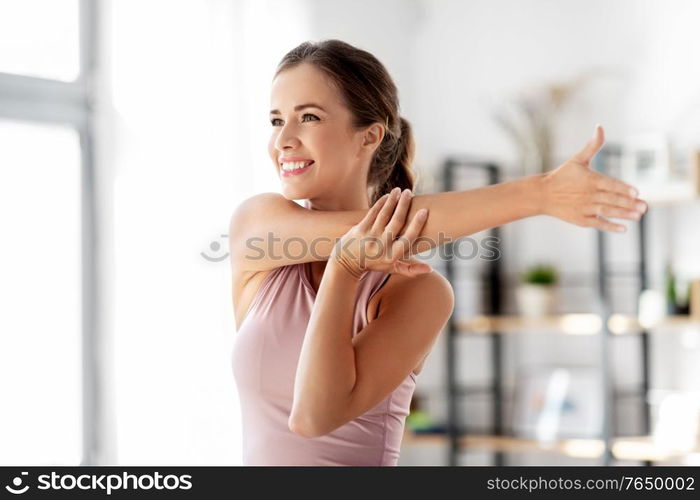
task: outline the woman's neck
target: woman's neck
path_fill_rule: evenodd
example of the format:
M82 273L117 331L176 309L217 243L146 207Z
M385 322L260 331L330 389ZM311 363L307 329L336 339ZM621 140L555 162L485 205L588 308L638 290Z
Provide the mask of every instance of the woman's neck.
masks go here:
M347 197L331 199L304 199L303 204L304 207L311 210L332 211L339 211L344 210L348 211L357 210L368 210L370 207L367 193L355 195L353 198Z

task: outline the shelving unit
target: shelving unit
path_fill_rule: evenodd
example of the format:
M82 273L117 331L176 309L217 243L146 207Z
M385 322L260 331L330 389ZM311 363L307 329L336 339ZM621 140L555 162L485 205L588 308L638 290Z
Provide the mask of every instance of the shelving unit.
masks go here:
M461 334L459 321L453 313L447 326L447 361L446 365L448 400L447 428L448 446L448 464L452 466L457 465L458 454L468 443L465 429L460 427L461 420L458 410L458 399L471 393L476 389L458 385L456 373L457 367L457 337ZM490 387L477 389L482 391L486 389L492 396L493 433L497 436L504 435L503 404L503 333L498 329L499 323L491 323L492 328L488 331L491 344L491 363L493 374ZM444 191L455 191L455 170L462 168L480 169L487 173L489 185L501 182L500 169L496 164L448 157L443 166ZM492 317L499 317L502 312L502 283L500 259L489 260L484 276L488 285L488 298L486 302L487 314ZM455 283L455 271L453 262L454 246L456 242L446 243L448 256L445 265L445 276L451 283ZM488 236L493 237L497 245L490 247L495 251L501 252L501 232L499 227L488 230ZM500 447L493 447L495 465L505 465L504 450Z
M599 309L597 313L568 314L538 318L502 315L502 273L500 259L489 261L484 276L487 293L487 315L464 319L453 316L448 324L447 371L448 405L447 437L448 441L448 464L457 465L459 450L470 449L488 449L493 452L495 465L505 465L506 454L515 451L547 450L586 458L599 457L604 465L620 455L619 447L625 442L614 438L615 432L613 422L615 395L610 370L610 342L616 335L631 334L639 335L641 346L642 382L638 389L641 396L643 421L642 428L646 436L650 431L650 408L645 396L649 387L649 346L648 331L632 318L613 313L608 307L610 285L607 277L609 272L605 257L607 241L603 232L597 231ZM600 362L604 393L603 410L604 419L600 439L562 440L548 446L533 440L507 436L504 432L503 395L503 345L505 335L527 332L579 335L600 335ZM456 379L457 353L457 338L464 335L487 335L491 341L491 359L493 376L488 388L460 386ZM492 397L493 435L472 435L460 426L461 419L458 413L457 404L460 397L486 390ZM443 171L445 192L459 189L455 184L455 174L458 169L480 169L486 172L489 184L500 183L499 167L495 164L455 158L445 160ZM646 286L646 254L644 236L644 216L640 223L638 279L640 291ZM453 242L448 247L445 271L447 279L454 283ZM493 228L488 233L496 238L497 250L500 251L500 228ZM657 456L647 451L636 456Z
M601 359L600 364L603 376L604 397L603 404L603 428L602 437L604 447L602 457L602 465L610 465L615 457L613 451L613 438L616 433L614 426L613 417L615 413L615 401L610 359L612 332L609 325L613 313L610 307L611 301L609 278L610 269L605 257L608 244L608 234L604 231L596 231L598 275L599 306L603 321L600 336ZM643 434L648 435L651 430L651 408L647 397L650 386L650 365L649 330L642 325L638 325L637 332L639 336L641 351L641 383L639 389L642 404L641 413L642 420L641 425ZM638 295L647 288L647 277L646 212L640 219L638 225L639 229L637 245L639 254L637 271L638 285ZM614 145L608 145L595 156L592 168L605 173L606 160L610 156L619 156L621 152L620 148ZM651 460L643 460L645 465L651 465Z
M496 466L505 464L507 454L521 452L549 452L576 458L598 459L605 466L616 460L640 461L645 464L695 456L700 463L700 443L694 449L681 451L665 448L651 437L651 409L647 397L650 386L650 329L637 321L637 314L620 314L611 310L611 276L617 273L606 261L606 252L610 245L607 232L596 231L597 265L597 311L588 313L564 314L535 318L503 314L501 260L490 261L482 277L487 288L484 314L466 318L453 315L447 326L446 384L448 393L446 434L414 434L407 430L403 443L413 446L434 446L447 447L449 465L456 465L459 452L465 450L484 450L492 452ZM583 335L596 336L600 343L600 364L604 389L603 413L604 421L601 435L596 439L563 439L546 444L536 440L504 435L503 405L503 348L506 337L529 333L560 335ZM490 340L493 379L487 386L464 386L457 383L457 340L464 336L483 336ZM624 390L614 388L610 359L611 345L615 338L630 335L638 337L640 344L641 381L638 387ZM465 396L485 393L492 395L493 428L491 434L470 434L460 427L458 400ZM640 397L641 436L618 436L614 424L616 399L631 395ZM501 182L498 164L450 157L443 164L444 191L459 189L455 184L456 173L462 169L475 169L486 173L489 185ZM639 291L646 289L648 284L647 255L647 219L644 215L639 222L637 244L639 256L635 272ZM672 192L646 197L650 207L698 201L699 197L675 186ZM688 327L700 330L700 321L686 316L669 316L653 328ZM607 157L621 154L614 145L607 145L595 158L593 168L604 172ZM445 262L445 277L455 284L456 270L452 259L454 242L446 244L448 257ZM496 249L500 251L500 229L492 228L487 235L496 237L499 244Z

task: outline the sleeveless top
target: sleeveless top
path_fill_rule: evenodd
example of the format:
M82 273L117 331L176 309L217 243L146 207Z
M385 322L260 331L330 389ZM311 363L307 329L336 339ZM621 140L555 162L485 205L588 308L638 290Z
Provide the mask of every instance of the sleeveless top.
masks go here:
M307 262L275 268L266 276L251 304L244 320L236 334L231 357L233 372L239 395L242 423L243 464L247 465L376 466L397 465L405 422L416 383L416 376L412 371L393 392L365 413L322 436L309 438L295 434L288 427L288 419L291 412L295 374L304 336L314 303L316 293L307 274ZM360 280L355 301L353 336L368 324L367 307L371 298L386 281L390 274L369 270Z

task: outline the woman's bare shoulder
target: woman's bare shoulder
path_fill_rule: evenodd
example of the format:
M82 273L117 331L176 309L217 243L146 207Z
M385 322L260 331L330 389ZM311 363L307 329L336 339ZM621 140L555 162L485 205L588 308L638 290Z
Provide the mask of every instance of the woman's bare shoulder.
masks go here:
M407 293L415 293L424 296L426 300L430 300L430 296L434 295L436 299L443 300L453 299L453 289L449 281L442 275L433 269L431 272L425 273L412 277L394 273L389 281L393 281L393 286L386 291L395 296L400 296Z
M454 304L454 294L452 286L448 280L434 269L433 271L416 276L410 277L396 273L392 274L386 283L375 295L372 300L374 313L373 318L378 315L382 307L391 304L400 307L402 302L409 297L419 296L427 311L433 310L440 314L445 314L448 308L450 315Z

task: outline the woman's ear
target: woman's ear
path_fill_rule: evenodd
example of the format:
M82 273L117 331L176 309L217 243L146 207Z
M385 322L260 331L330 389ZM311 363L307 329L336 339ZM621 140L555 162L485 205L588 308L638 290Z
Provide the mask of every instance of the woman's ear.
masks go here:
M385 133L385 129L383 124L377 122L368 127L364 134L363 145L365 147L369 147L372 152L380 145L384 137Z

